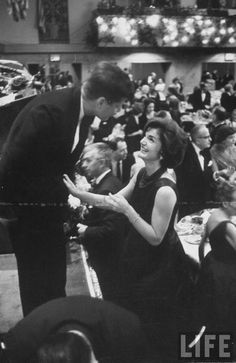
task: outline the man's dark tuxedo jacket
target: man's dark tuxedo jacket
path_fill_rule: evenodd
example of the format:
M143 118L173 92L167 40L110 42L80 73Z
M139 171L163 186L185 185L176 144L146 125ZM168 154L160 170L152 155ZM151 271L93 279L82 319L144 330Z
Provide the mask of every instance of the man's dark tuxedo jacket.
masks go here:
M91 264L95 269L117 269L120 254L124 237L124 225L125 219L123 215L112 211L95 207L89 208L89 213L86 219L81 223L85 223L88 227L85 232L83 243L88 251ZM99 184L94 186L93 192L97 194L101 194L105 195L117 193L121 189L122 185L118 178L112 175L112 172L108 172Z
M56 299L44 304L37 308L10 330L4 339L8 354L12 363L24 363L28 362L31 356L48 336L66 324L74 324L73 330L78 323L78 328L87 335L91 342L97 359L101 362L112 363L132 363L140 362L144 356L146 347L138 318L132 313L111 303L86 296L71 296L69 297Z
M71 174L75 163L78 159L83 148L87 135L87 130L89 126L88 120L81 124L80 133L80 140L75 151L71 153L72 146L80 112L80 89L68 88L38 96L25 106L14 122L4 147L3 153L0 162L0 182L2 186L2 193L5 201L14 202L34 202L57 203L65 202L67 198L68 193L63 183L62 178L64 173Z
M233 102L233 98L231 94L230 96L227 92L223 92L221 96L220 102L222 107L224 107L227 112L230 113L231 113L234 107Z
M132 154L128 154L126 158L127 159L122 160L122 175L121 180L123 185L127 184L129 182L130 178L131 168L134 163L135 163L135 159L133 155Z
M130 113L128 118L125 130L127 146L128 146L128 152L131 153L140 149L140 141L142 137L141 135L131 136L127 136L130 134L139 130L142 130L142 127L140 123L138 125L135 119L135 116L131 113Z
M210 154L208 149L204 150L205 166L204 172L202 169L197 155L193 146L191 142L189 142L183 161L175 170L177 179L177 187L178 189L180 202L187 203L186 208L189 212L193 212L201 209L205 207L205 202L213 200L212 177L212 170L209 164L211 160ZM181 204L180 207L181 210Z
M193 106L193 110L195 111L203 109L207 108L206 107L206 105L210 106L211 102L211 95L209 91L206 91L206 95L204 101L202 101L202 96L201 91L202 90L198 89L191 95L189 101L192 105Z

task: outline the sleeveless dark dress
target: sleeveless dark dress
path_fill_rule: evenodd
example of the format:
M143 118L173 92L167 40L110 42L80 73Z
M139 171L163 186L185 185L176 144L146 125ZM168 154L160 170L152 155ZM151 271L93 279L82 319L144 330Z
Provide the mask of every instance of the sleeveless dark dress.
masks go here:
M230 221L222 221L213 229L209 235L209 241L212 249L203 261L199 283L199 288L198 292L202 298L200 299L201 303L200 307L202 319L202 324L205 324L209 330L217 332L224 332L233 333L236 340L236 251L229 243L226 238L226 229L228 224L233 223Z
M122 261L123 291L123 305L134 312L140 317L150 341L161 350L167 341L170 350L170 343L171 335L175 339L178 334L177 330L186 314L183 311L186 306L186 293L188 297L189 281L185 253L174 228L174 224L177 210L177 204L176 202L167 231L160 245L153 246L148 242L131 226L126 241ZM130 203L134 208L147 223L151 224L151 217L156 194L159 188L163 186L169 186L176 192L176 187L174 182L167 178L161 178L161 175L165 172L165 168L161 168L152 175L147 177L145 169L141 169L137 177L137 179Z

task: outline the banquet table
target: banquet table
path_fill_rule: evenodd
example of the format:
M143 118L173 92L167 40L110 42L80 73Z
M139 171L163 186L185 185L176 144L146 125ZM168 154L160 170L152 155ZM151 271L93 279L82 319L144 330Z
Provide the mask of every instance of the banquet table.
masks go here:
M199 263L199 256L198 252L200 243L204 234L205 226L210 215L213 209L206 209L194 214L183 217L176 225L175 228L179 237L183 247L186 254L193 258L193 259ZM204 252L205 256L210 250L210 244L206 241Z

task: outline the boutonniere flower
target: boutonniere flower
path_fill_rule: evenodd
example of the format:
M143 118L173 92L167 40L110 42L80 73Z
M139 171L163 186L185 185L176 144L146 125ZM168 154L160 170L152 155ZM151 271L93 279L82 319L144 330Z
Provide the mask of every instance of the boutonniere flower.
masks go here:
M213 163L212 164L212 160L210 160L207 166L210 167L211 167Z

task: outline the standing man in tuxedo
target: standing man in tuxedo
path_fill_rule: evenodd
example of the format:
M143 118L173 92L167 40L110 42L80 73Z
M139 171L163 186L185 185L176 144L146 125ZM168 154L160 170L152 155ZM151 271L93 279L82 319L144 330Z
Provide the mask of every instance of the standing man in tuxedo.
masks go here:
M188 144L184 158L181 164L175 169L177 180L177 188L178 186L180 204L179 209L179 216L180 218L184 216L201 210L206 207L206 201L212 201L213 197L212 178L212 163L209 150L211 142L211 137L208 128L204 125L195 125L191 131L191 139Z
M130 96L131 85L128 76L117 66L104 61L97 64L87 81L82 85L81 89L69 88L44 94L37 97L22 110L14 122L5 145L0 163L0 180L2 200L13 204L18 218L18 223L15 234L12 238L12 242L17 261L20 292L24 316L37 306L49 300L59 297L65 296L66 270L65 236L63 230L63 223L65 216L64 206L67 201L68 194L62 180L63 173L68 173L72 175L74 166L80 155L87 137L88 129L93 117L97 116L102 119L107 119L117 112L126 98Z
M97 275L99 283L104 299L114 301L118 293L118 280L119 274L118 270L120 254L124 237L124 228L125 220L123 216L116 212L95 207L89 207L89 212L81 223L77 224L79 239L88 252L89 260ZM122 183L117 177L113 175L110 167L112 155L112 151L106 143L101 142L88 145L84 150L81 165L84 174L89 180L93 180L93 193L107 195L110 193L116 193L122 188Z
M115 176L121 181L123 186L127 184L129 182L131 175L131 171L132 167L135 163L135 159L133 155L128 153L127 145L126 141L120 138L118 138L111 143L113 143L112 147L114 151L113 150L112 167L112 171Z

